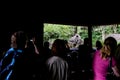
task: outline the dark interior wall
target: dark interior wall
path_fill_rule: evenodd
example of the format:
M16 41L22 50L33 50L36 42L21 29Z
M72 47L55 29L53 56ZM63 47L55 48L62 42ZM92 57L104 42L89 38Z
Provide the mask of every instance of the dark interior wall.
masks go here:
M3 17L0 25L1 26L0 33L1 38L0 39L0 50L4 49L8 49L10 46L10 38L12 33L16 31L21 30L25 31L29 36L30 37L34 36L35 34L36 38L36 41L39 48L42 47L43 37L43 25L42 18L41 20L39 16L34 17L36 16L32 17L34 16L29 16L23 15L25 16L13 16Z

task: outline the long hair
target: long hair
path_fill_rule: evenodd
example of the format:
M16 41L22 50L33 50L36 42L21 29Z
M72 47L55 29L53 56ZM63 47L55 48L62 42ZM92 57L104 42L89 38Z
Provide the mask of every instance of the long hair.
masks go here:
M67 50L66 46L64 41L60 39L56 39L53 44L51 49L54 56L55 55L56 55L63 58L65 57Z
M24 48L26 43L27 37L24 31L19 31L15 32L12 36L15 38L13 39L12 37L11 40L12 38L13 40L12 44L11 42L12 47L19 48Z
M115 55L115 51L117 46L117 42L116 39L112 37L109 37L105 39L104 44L104 45L101 50L102 58L104 57L105 58L109 56L114 56Z

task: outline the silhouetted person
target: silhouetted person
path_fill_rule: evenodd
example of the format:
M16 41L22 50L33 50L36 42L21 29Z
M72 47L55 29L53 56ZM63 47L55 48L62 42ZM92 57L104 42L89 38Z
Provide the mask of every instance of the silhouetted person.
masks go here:
M36 80L38 76L39 72L38 69L41 67L38 66L39 64L38 60L39 62L39 53L37 49L37 46L36 46L34 41L28 40L26 46L26 48L24 56L26 59L27 61L28 59L27 63L27 67L30 67L27 69L31 71L30 72L28 71L29 72L29 76L31 79L32 80Z
M26 79L27 74L26 70L23 66L23 65L25 66L22 62L25 62L23 61L21 62L21 58L24 54L25 47L26 41L26 34L22 31L18 31L14 33L13 33L11 37L11 48L7 51L6 52L4 56L0 62L0 80L19 80Z
M82 74L86 74L81 77L85 76L83 77L86 78L86 80L90 77L87 76L90 76L90 70L92 67L91 63L92 64L91 52L92 54L91 50L92 52L90 45L89 38L85 38L84 40L84 44L79 46L78 53L79 51L79 58L78 56L79 60L78 58L79 61L80 69L82 73Z
M30 42L32 42L34 48L33 48L36 54L39 54L39 52L38 48L36 44L36 38L34 36L31 40L30 38Z
M70 47L67 40L63 40L66 46L67 52L68 54L70 51Z
M118 44L117 47L115 55L115 57L117 61L117 66L119 70L120 73L120 44Z
M63 40L57 39L56 39L53 44L52 47L51 51L52 49L52 54L53 56L48 59L46 64L47 64L48 69L49 73L48 76L49 74L48 80L67 80L68 74L68 65L65 59L67 52L66 54L67 49L65 44Z
M96 42L96 50L100 50L102 48L102 44L98 39Z
M47 60L50 56L51 58L52 52L51 54L51 49L49 48L50 44L47 40L45 43L44 41L43 50L44 48L43 53L43 57Z

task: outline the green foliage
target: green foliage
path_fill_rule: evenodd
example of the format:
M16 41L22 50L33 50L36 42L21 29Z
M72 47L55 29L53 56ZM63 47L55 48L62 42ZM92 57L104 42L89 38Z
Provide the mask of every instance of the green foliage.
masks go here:
M95 25L92 29L92 43L94 47L96 44L97 39L98 40L101 41L102 39L101 27L100 29L97 25L95 28Z
M118 24L117 29L118 34L120 34L120 24L119 26Z
M72 27L74 26L64 25L50 24L44 24L44 41L48 41L50 39L54 39L58 38L63 39L67 39L73 34L73 30Z
M74 28L75 30L75 26L67 25L51 24L44 24L44 41L48 41L52 42L54 40L58 38L67 40L74 35L74 30L75 32ZM100 26L102 27L98 26L94 26L92 30L92 42L94 47L97 40L100 40L103 44L102 37L102 33L104 30L104 34L109 34L114 32L113 29L114 31L113 27L117 25L109 25L105 26ZM88 37L88 28L86 27L77 26L77 32L81 37L83 39L87 37ZM120 34L120 26L119 24L116 28L117 33Z
M88 31L86 30L84 30L79 33L82 39L89 37L88 36Z

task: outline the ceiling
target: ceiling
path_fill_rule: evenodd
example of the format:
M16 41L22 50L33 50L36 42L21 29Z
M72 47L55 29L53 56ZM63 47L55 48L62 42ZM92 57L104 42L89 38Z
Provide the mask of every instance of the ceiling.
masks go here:
M115 9L113 9L109 11L99 10L95 11L95 9L91 10L87 9L82 9L84 8L78 9L79 8L75 9L77 10L71 9L68 10L68 8L66 9L60 8L59 10L57 7L57 10L53 9L48 9L48 8L41 10L36 10L29 8L31 9L22 9L14 10L16 9L11 10L11 9L6 10L4 9L1 13L1 23L6 23L4 24L8 23L11 24L11 23L16 25L17 24L31 24L32 21L40 21L40 20L44 23L62 24L69 25L73 25L88 26L92 26L105 25L116 24L120 24L120 16L118 11L117 10L117 14L116 11L113 10ZM116 12L115 13L113 14L110 13L112 12Z
M78 2L72 1L71 5L69 2L67 3L61 1L61 3L57 1L56 3L53 3L51 0L50 3L48 2L49 3L48 5L46 1L44 5L43 2L41 6L40 2L37 4L33 4L33 1L32 4L25 3L23 4L12 4L8 3L2 4L5 6L2 6L1 11L1 23L15 23L19 24L20 23L24 23L25 25L26 21L29 25L33 19L37 19L39 22L39 19L45 23L63 24L70 25L81 25L86 26L93 25L91 26L100 25L118 24L120 24L119 5L115 4L117 6L115 6L112 4L107 4L102 2L102 4L99 4L101 3L97 1L96 3L82 2L83 1ZM77 3L79 4L76 4Z
M116 24L120 24L120 16L112 15L113 16L108 15L110 16L98 16L100 15L93 16L89 15L83 16L85 15L81 16L83 15L76 16L78 15L74 15L70 16L47 16L43 18L45 24L46 23L61 24L71 25L75 25L88 26L94 26L105 25Z

